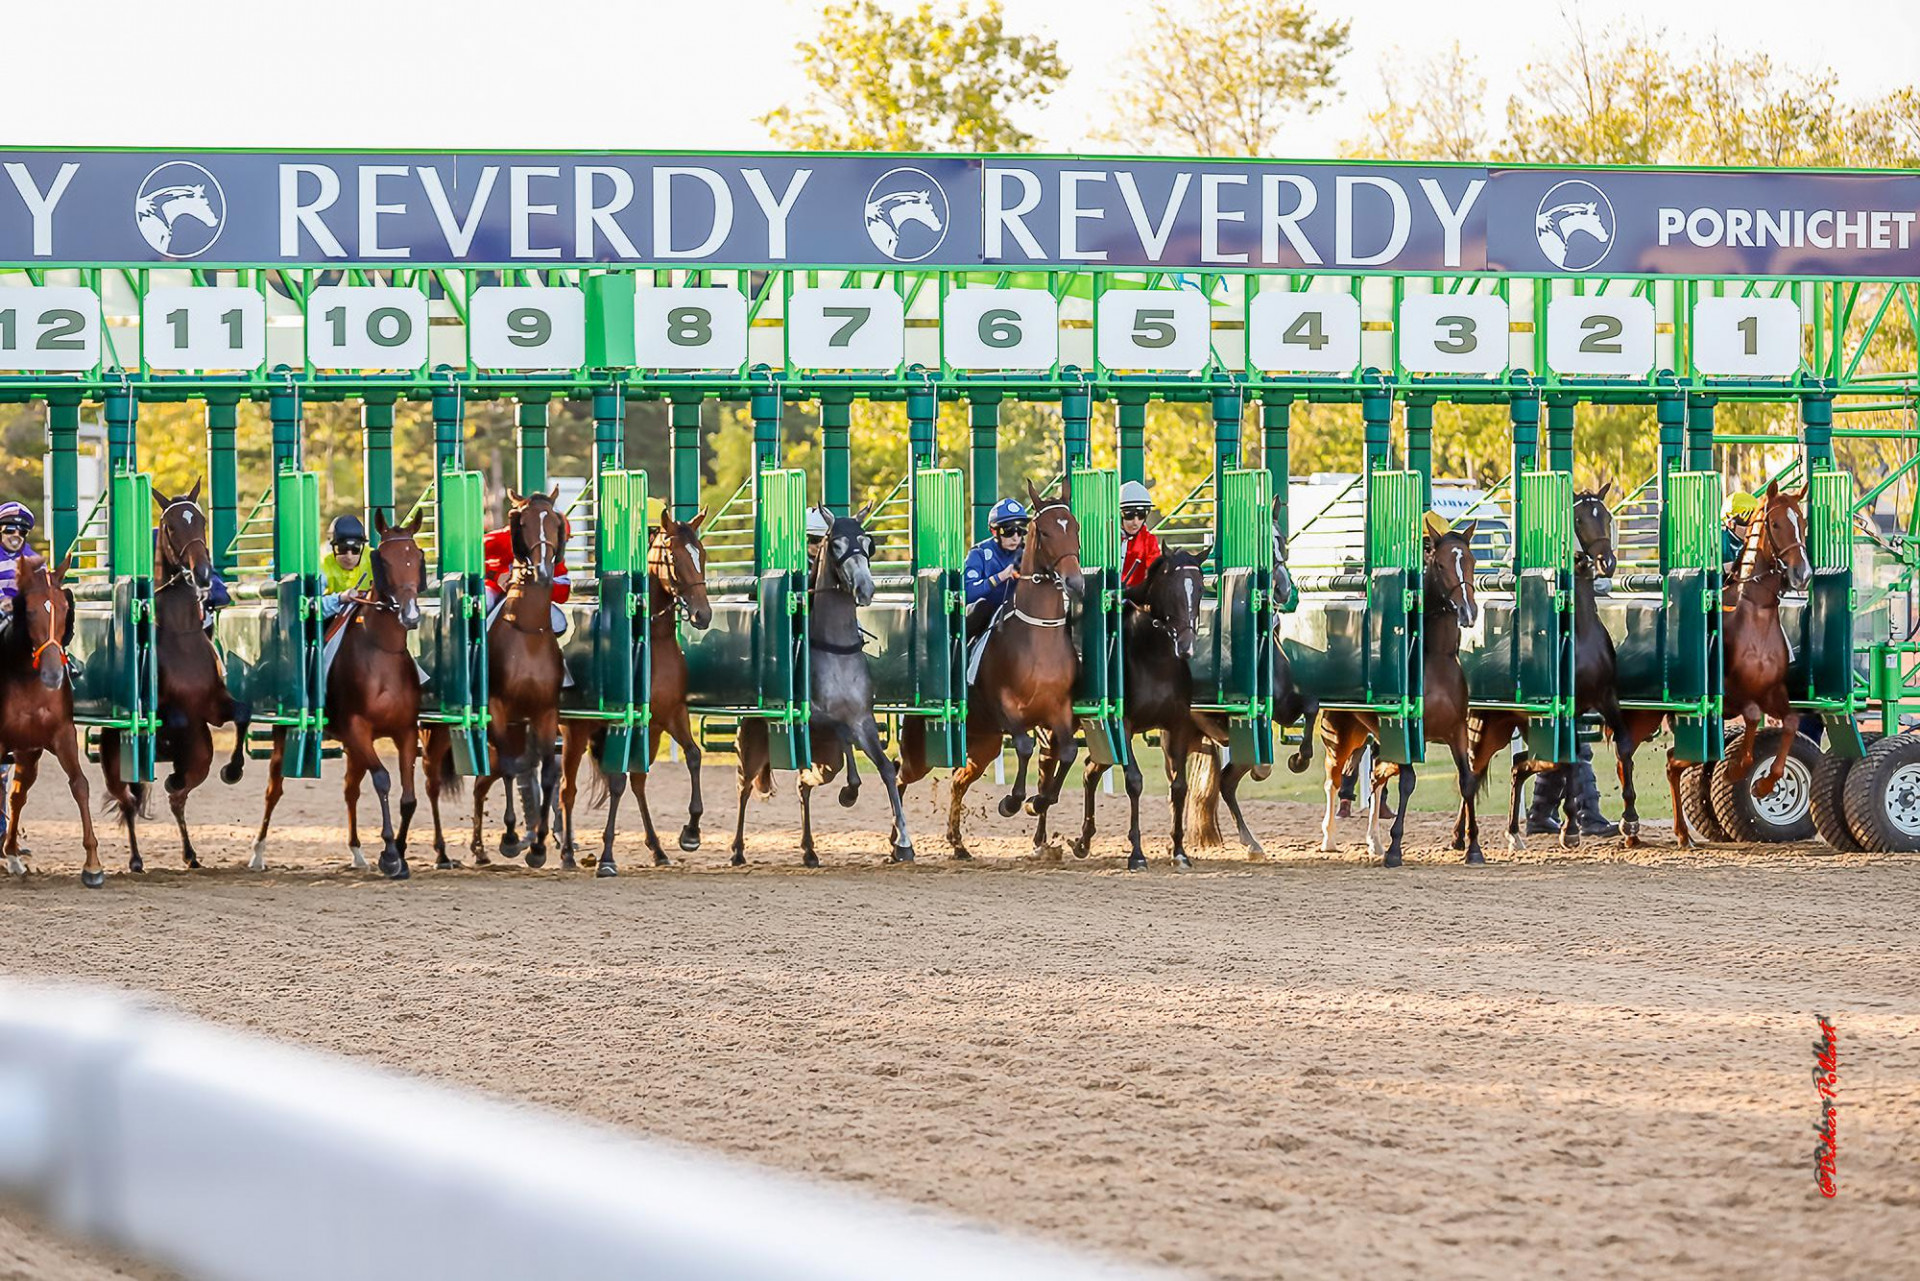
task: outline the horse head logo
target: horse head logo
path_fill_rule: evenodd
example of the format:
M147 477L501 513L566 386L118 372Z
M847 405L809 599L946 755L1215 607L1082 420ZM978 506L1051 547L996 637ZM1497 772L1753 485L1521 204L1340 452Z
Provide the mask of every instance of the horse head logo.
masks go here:
M1555 185L1542 199L1536 216L1535 233L1542 252L1556 268L1571 271L1593 270L1608 255L1614 241L1615 215L1609 200L1598 188L1582 180L1568 180Z
M946 194L934 177L917 168L903 167L891 170L876 181L868 193L864 208L866 231L874 246L894 261L909 262L922 260L935 252L943 242L949 225L949 207Z
M224 193L215 177L200 165L182 160L157 166L142 182L134 202L134 216L141 236L153 250L171 259L195 258L210 249L223 229L226 213Z

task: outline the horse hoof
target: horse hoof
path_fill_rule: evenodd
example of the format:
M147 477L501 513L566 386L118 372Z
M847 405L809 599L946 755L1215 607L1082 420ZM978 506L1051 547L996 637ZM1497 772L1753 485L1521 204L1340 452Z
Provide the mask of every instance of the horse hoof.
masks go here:
M525 858L526 867L537 869L544 866L547 858L546 851L537 845L528 849Z
M653 862L656 867L671 866L671 859L661 850L654 850L652 854Z
M1090 837L1084 837L1079 840L1072 842L1070 848L1073 855L1076 859L1084 859L1088 857L1090 850Z
M603 857L597 863L595 873L597 879L611 878L617 876L617 867L611 858Z
M1016 794L1011 794L1002 798L997 807L1000 816L1010 818L1014 816L1020 811L1023 798Z
M104 870L96 870L92 871L82 870L80 879L84 887L91 889L103 888L105 880Z
M486 854L484 850L476 849L473 852L473 862L475 867L485 867L491 865L492 859Z
M1173 857L1173 861L1176 868L1187 869L1191 869L1191 862L1188 856L1183 852L1176 851Z
M1486 861L1483 853L1478 847L1468 850L1464 861L1469 865L1484 865Z
M745 866L747 861L743 851L735 851L730 858L730 865L737 867Z
M915 862L915 856L913 848L907 845L893 845L889 855L889 862L896 864L909 864Z
M144 872L144 863L142 857L137 853L130 856L128 866L129 872L139 874Z
M971 861L973 857L969 851L962 847L955 847L950 855L954 860L963 861Z
M411 874L409 866L403 857L396 857L391 862L383 857L381 861L381 872L391 880L402 881L410 879Z
M842 808L851 808L856 804L859 794L859 788L851 786L845 786L839 791L837 799Z
M561 861L561 870L568 871L573 871L578 870L579 864L571 853L563 853Z
M1767 797L1775 790L1778 780L1770 778L1763 778L1759 783L1753 786L1752 795L1757 799Z
M820 861L815 853L808 852L803 855L803 865L808 868L818 868L820 865Z
M1383 856L1382 867L1402 867L1403 859L1401 852L1391 849Z
M1569 826L1562 831L1560 838L1561 848L1570 850L1576 848L1579 843L1579 834L1573 827Z
M1129 856L1127 867L1129 871L1145 871L1148 867L1148 863L1143 854L1135 853Z
M350 870L359 871L367 870L368 866L361 847L357 846L350 846Z
M185 866L189 869L197 870L201 868L201 864L195 853L190 850L183 853L183 859Z
M240 782L243 776L243 766L238 763L230 763L222 768L219 775L222 782L228 785L234 785Z
M436 858L436 870L448 870L454 868L458 865L446 855L443 853Z
M678 843L683 852L696 852L701 846L701 833L697 827L689 825L684 827L678 838Z

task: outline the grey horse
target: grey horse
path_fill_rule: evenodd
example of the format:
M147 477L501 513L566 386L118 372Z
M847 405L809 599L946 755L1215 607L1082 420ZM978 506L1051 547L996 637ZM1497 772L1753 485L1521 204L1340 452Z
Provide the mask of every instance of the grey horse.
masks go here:
M849 776L838 797L843 806L850 806L859 793L853 748L865 753L880 776L893 811L890 862L913 862L914 852L893 764L883 750L874 710L874 690L857 609L871 602L875 589L870 563L876 546L860 520L863 514L833 518L814 567L808 634L811 692L810 742L813 765L800 773L798 788L803 813L802 848L805 866L819 867L811 825L811 793L834 777L844 765ZM739 807L731 862L744 865L745 810L751 790L772 794L770 747L765 720L743 719L736 741L739 758Z

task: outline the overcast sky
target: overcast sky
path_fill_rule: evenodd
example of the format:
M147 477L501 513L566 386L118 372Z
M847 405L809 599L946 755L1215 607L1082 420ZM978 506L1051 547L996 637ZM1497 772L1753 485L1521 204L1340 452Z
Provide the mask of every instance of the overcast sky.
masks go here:
M803 92L793 47L814 29L818 6L795 0L538 0L329 0L320 6L277 0L91 0L8 5L9 71L3 145L578 147L694 149L760 148L768 142L755 117ZM1583 10L1589 27L1660 29L1679 45L1719 37L1732 48L1768 50L1782 65L1833 66L1850 98L1920 81L1920 0L1667 0L1588 1ZM1331 154L1343 138L1354 137L1397 48L1413 58L1459 37L1477 51L1497 104L1532 62L1550 58L1569 30L1560 5L1546 1L1363 0L1344 8L1354 20L1343 102L1300 125L1283 151L1304 158ZM1133 41L1146 0L1004 0L1012 26L1053 36L1073 73L1052 104L1026 121L1046 148L1072 149L1098 130L1113 75Z

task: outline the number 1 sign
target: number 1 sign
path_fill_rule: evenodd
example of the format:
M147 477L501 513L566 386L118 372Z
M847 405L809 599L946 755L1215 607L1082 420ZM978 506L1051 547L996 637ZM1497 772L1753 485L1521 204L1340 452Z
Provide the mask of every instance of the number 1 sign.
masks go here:
M1720 297L1700 299L1693 308L1691 330L1694 367L1703 375L1733 377L1791 377L1800 364L1801 333L1799 304L1790 298Z

